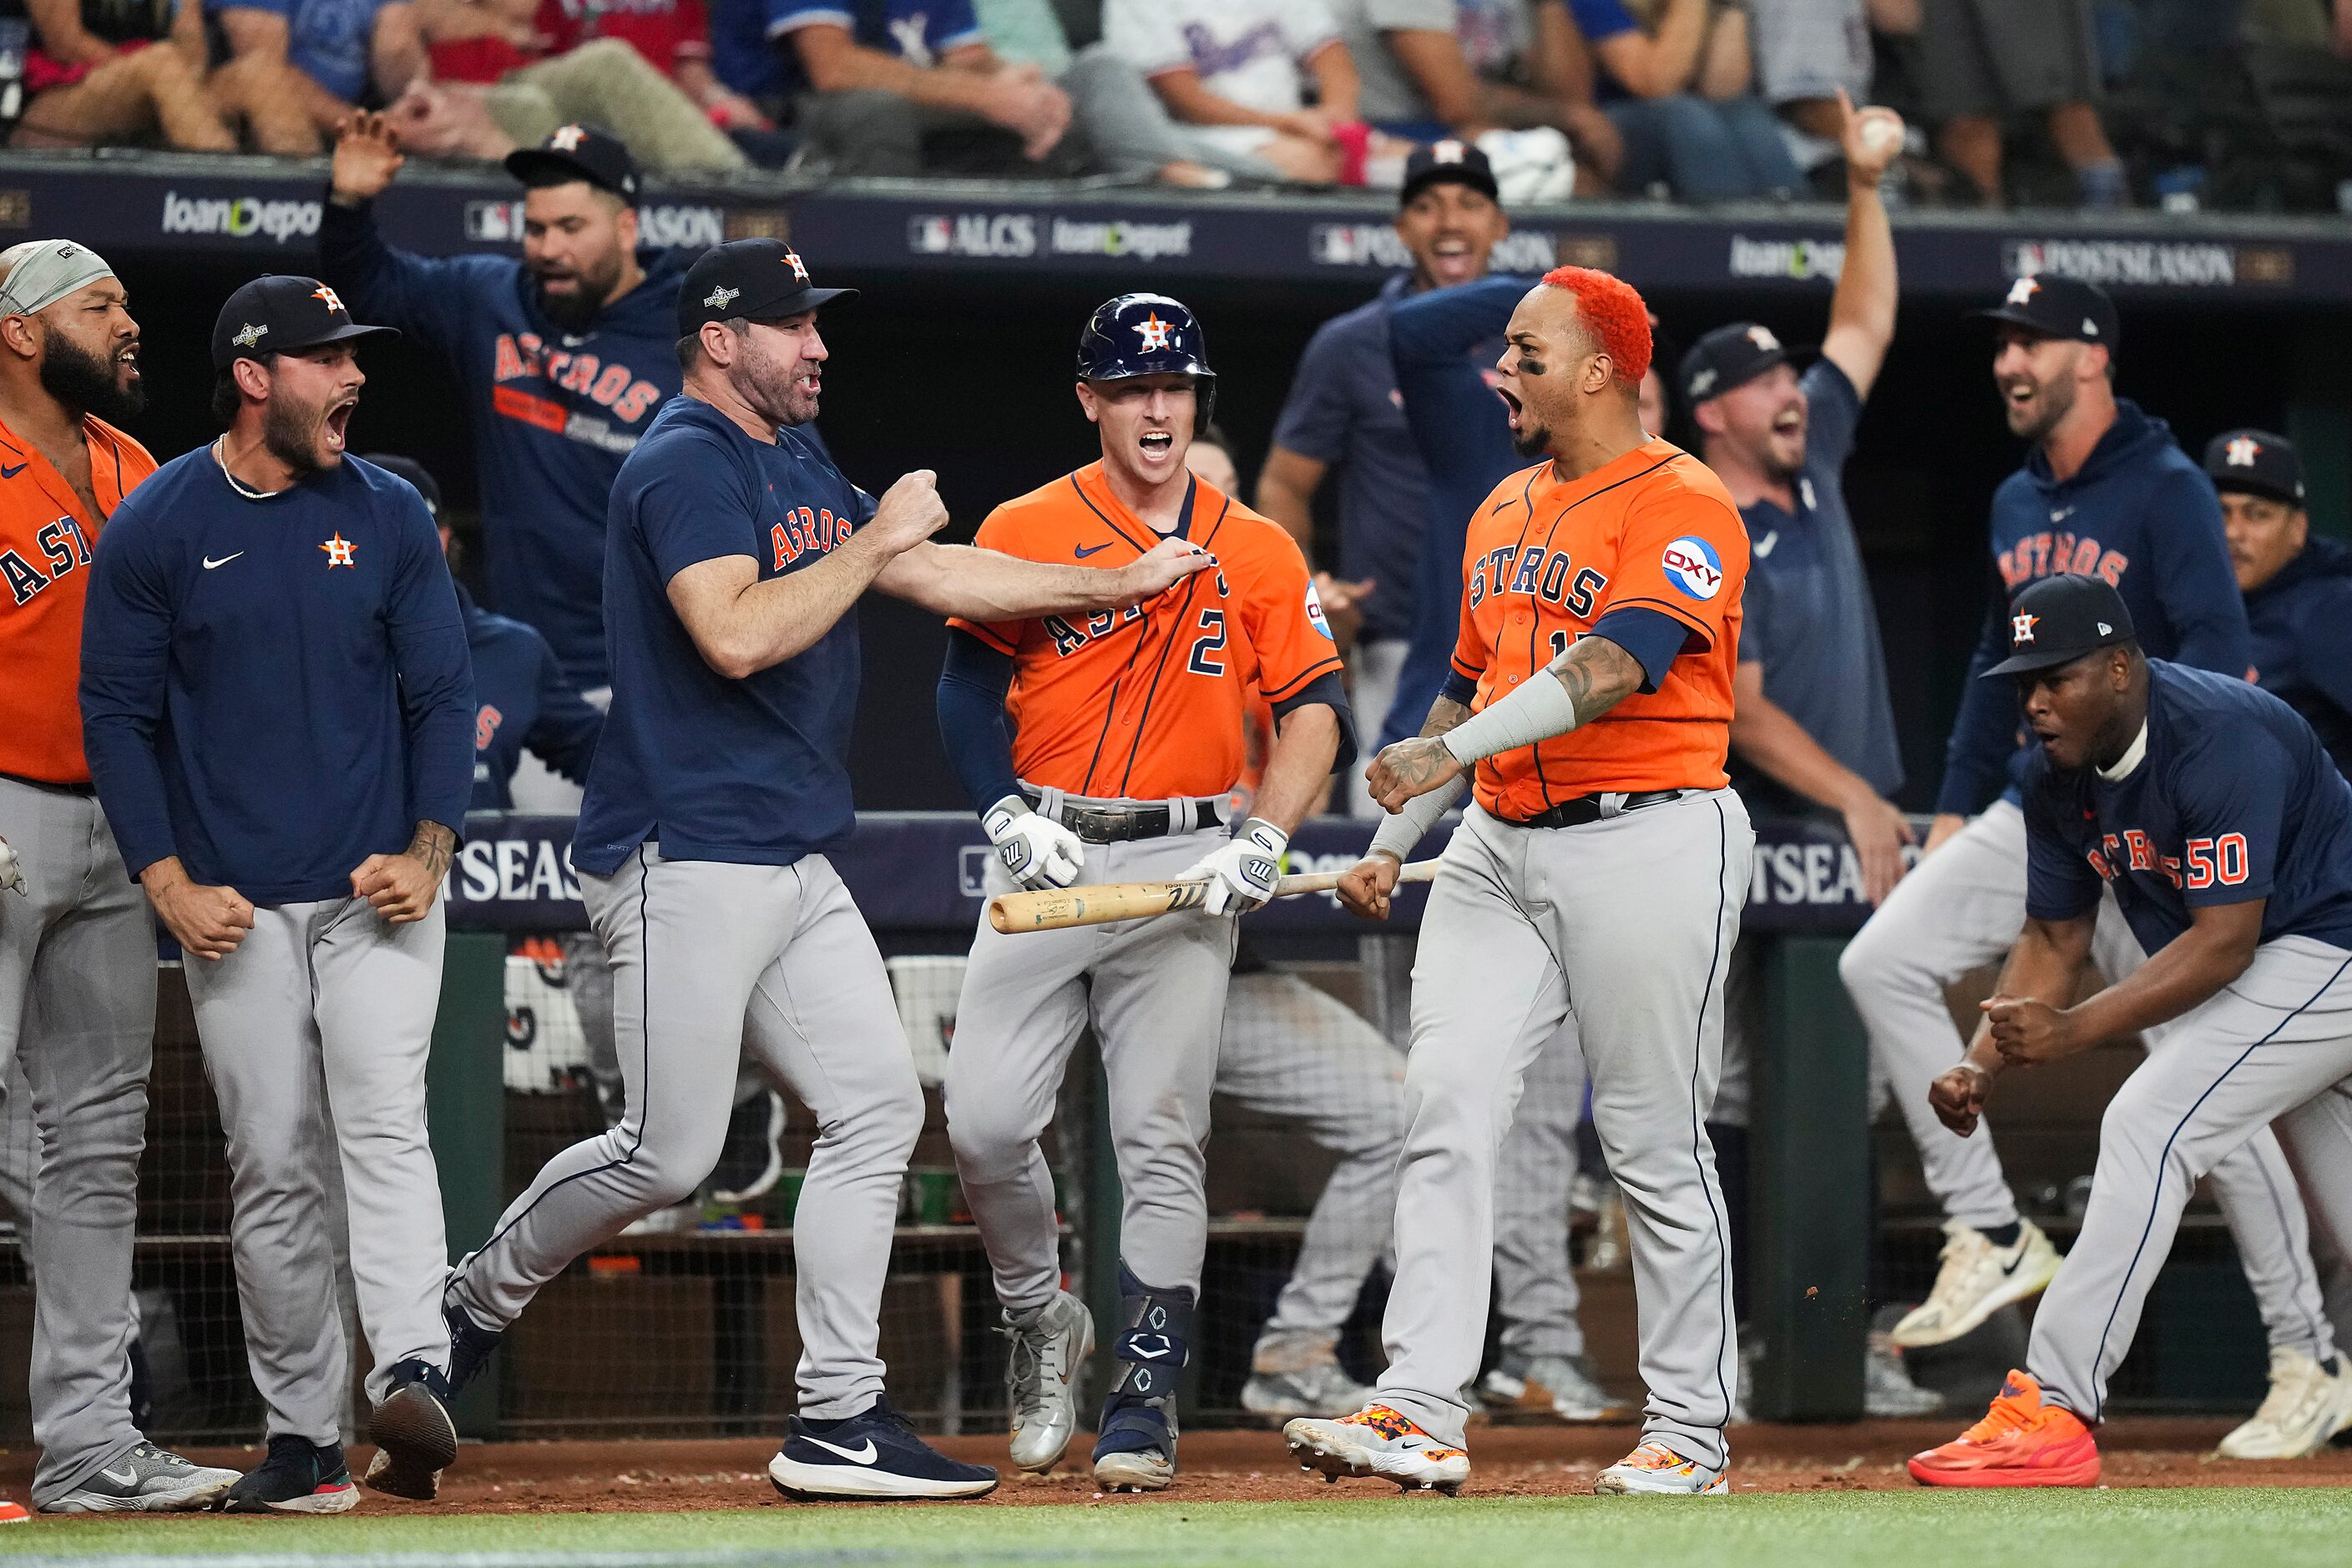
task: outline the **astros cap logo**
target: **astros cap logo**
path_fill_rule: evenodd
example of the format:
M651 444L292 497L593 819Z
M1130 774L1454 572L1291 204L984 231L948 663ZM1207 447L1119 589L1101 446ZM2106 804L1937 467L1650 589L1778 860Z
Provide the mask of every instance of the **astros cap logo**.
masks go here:
M2228 466L2252 468L2261 450L2260 444L2251 437L2241 437L2233 439L2227 444L2225 450L2225 459Z
M1707 542L1696 536L1684 536L1669 543L1661 558L1668 582L1690 597L1703 601L1713 599L1720 590L1725 577L1718 554Z
M330 310L338 313L347 313L346 309L336 291L328 286L322 284L314 291L310 297L323 300Z
M2020 278L2014 281L2008 293L2005 303L2012 305L2023 305L2029 303L2032 298L2042 287L2035 278L2030 276Z
M1171 324L1160 320L1154 311L1149 315L1144 322L1136 324L1135 329L1140 336L1142 351L1162 350L1172 346L1175 330Z
M1459 163L1465 161L1465 152L1464 143L1458 140L1448 138L1433 142L1430 148L1432 162L1435 163Z
M1779 350L1781 346L1779 341L1769 329L1761 325L1753 325L1748 328L1745 334L1758 350L1768 353Z
M798 280L805 283L809 281L810 276L804 264L794 250L787 248L782 258L784 264L789 266L794 273Z
M2020 647L2033 643L2035 639L2033 628L2041 617L2031 613L2020 613L2011 617L2012 647Z
M578 150L585 135L583 128L575 122L562 126L550 135L549 143L550 149L565 152L574 152Z

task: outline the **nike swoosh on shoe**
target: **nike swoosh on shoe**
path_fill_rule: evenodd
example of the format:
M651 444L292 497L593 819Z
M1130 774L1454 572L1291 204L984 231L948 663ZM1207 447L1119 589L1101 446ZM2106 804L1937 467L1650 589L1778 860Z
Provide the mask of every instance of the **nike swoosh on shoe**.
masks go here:
M872 1439L866 1439L858 1451L835 1446L803 1432L803 1440L840 1458L861 1466L874 1465L878 1458L878 1451Z

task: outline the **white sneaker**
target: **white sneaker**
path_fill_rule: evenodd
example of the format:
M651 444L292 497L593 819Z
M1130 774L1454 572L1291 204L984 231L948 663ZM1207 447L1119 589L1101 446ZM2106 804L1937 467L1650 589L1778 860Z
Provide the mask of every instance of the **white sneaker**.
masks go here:
M1658 1441L1645 1441L1622 1460L1601 1471L1592 1489L1600 1494L1723 1495L1727 1493L1727 1468L1716 1468L1682 1456Z
M1373 1391L1353 1380L1335 1360L1290 1371L1277 1372L1254 1371L1241 1391L1242 1407L1255 1415L1286 1420L1302 1416L1339 1417L1361 1408L1370 1399Z
M1321 1473L1329 1483L1343 1476L1384 1478L1407 1489L1434 1489L1449 1495L1455 1494L1470 1474L1469 1459L1464 1449L1439 1442L1391 1407L1373 1402L1358 1412L1338 1419L1302 1418L1290 1421L1284 1428L1284 1439L1305 1470Z
M1024 1323L1005 1312L1000 1331L1012 1342L1005 1376L1012 1417L1011 1458L1019 1469L1046 1472L1063 1457L1076 1429L1075 1377L1095 1344L1090 1310L1075 1296L1063 1290Z
M1498 1365L1476 1386L1480 1404L1499 1411L1549 1416L1571 1424L1597 1424L1629 1420L1632 1407L1606 1394L1573 1358L1557 1355L1531 1357L1521 1373Z
M1913 1382L1888 1331L1873 1330L1868 1336L1865 1353L1865 1415L1874 1418L1896 1418L1931 1415L1944 1409L1945 1396L1933 1390L1922 1388Z
M2352 1423L2352 1369L2339 1352L2327 1365L2292 1347L2273 1347L2270 1352L2269 1394L2252 1416L2223 1437L2217 1450L2221 1457L2243 1460L2279 1460L2303 1458L2324 1449L2335 1433Z
M2026 1300L2046 1289L2063 1259L2043 1232L2030 1221L2021 1221L2018 1241L2007 1247L1996 1247L1983 1233L1958 1221L1948 1221L1937 1280L1928 1300L1901 1319L1890 1333L1893 1345L1912 1350L1947 1343L1971 1332L2000 1308Z

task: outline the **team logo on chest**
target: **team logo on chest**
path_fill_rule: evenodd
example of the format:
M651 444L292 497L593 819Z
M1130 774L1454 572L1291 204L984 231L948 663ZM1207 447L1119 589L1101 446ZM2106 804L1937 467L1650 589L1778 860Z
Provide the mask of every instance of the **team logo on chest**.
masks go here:
M328 556L328 570L340 566L355 569L355 544L341 536L339 530L335 535L318 545Z
M1665 549L1662 558L1664 574L1669 583L1693 599L1710 601L1718 594L1725 580L1719 555L1707 542L1696 536L1684 536L1674 541Z

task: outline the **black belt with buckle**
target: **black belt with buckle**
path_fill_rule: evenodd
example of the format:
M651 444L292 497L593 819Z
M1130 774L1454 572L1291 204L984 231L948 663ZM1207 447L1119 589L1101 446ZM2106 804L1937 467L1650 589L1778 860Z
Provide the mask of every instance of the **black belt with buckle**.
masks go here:
M1588 825L1601 819L1603 795L1591 795L1564 801L1532 817L1513 822L1514 826L1530 828L1558 828ZM1630 793L1624 795L1619 809L1622 813L1665 804L1680 798L1685 792L1677 789Z
M1079 805L1065 799L1051 816L1087 843L1103 844L1133 841L1169 836L1171 831L1171 812L1165 803L1114 807ZM1222 824L1223 797L1196 797L1192 800L1195 827ZM1034 805L1042 803L1043 795L1024 788L1024 793Z

